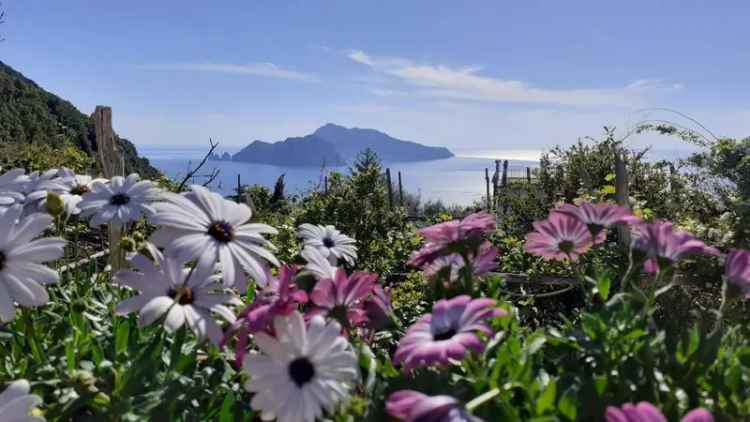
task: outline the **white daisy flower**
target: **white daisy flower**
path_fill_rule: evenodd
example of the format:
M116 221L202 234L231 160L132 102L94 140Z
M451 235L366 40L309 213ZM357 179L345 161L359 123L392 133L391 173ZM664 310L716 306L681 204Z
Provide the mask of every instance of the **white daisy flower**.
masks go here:
M28 180L24 185L22 192L25 196L24 203L27 213L32 212L44 211L43 205L49 192L61 193L64 187L60 184L61 180L58 176L58 169L52 169L43 172L35 171L28 174Z
M77 215L82 212L78 205L82 200L84 194L91 191L93 183L107 183L106 179L99 178L95 179L88 175L78 174L67 168L61 168L58 172L58 178L54 180L57 188L54 192L59 193L63 199L66 215ZM46 205L43 202L42 206Z
M24 202L25 196L23 193L24 187L29 182L29 177L25 174L25 170L18 168L7 171L0 176L0 207L8 207L14 204Z
M224 304L240 304L233 294L224 293L213 272L213 265L205 266L199 264L191 269L185 267L185 261L164 256L155 248L150 253L154 255L154 262L143 255L136 255L130 262L141 271L121 270L115 273L113 281L118 284L138 290L140 294L124 300L117 305L116 312L119 316L139 311L139 325L144 326L152 324L164 315L164 328L170 333L175 331L187 323L189 327L200 340L207 338L218 345L222 337L222 329L212 316L212 311L231 323L236 320L235 314Z
M314 316L306 328L302 315L296 311L289 315L275 317L274 324L276 338L262 332L255 334L255 341L261 352L245 355L242 368L251 376L245 384L246 391L254 393L251 403L253 409L261 412L261 419L267 421L276 419L280 422L311 422L322 416L324 409L331 414L338 403L349 396L349 390L359 377L356 355L345 338L340 335L341 326L333 321L326 323L322 316Z
M34 409L42 403L41 398L36 395L29 394L30 388L28 381L24 380L18 380L11 383L0 395L0 420L4 421L25 422L43 422L45 418L31 415Z
M233 286L242 292L246 292L247 284L245 272L251 275L260 287L264 287L268 281L262 258L279 267L279 262L272 253L266 249L274 246L262 235L278 233L275 229L265 224L248 223L252 213L249 207L228 200L202 186L194 185L192 191L181 195L175 194L165 194L164 201L154 205L158 213L149 220L153 224L161 226L151 237L151 241L158 246L165 248L165 254L176 256L186 261L199 260L206 264L219 261L225 286Z
M298 228L298 235L303 241L305 247L311 247L316 249L334 265L337 265L339 259L343 259L352 266L357 257L356 240L343 234L332 225L328 225L324 226L305 223Z
M109 183L100 182L93 182L90 187L90 191L83 194L82 200L77 205L82 211L82 217L92 216L89 224L93 227L108 223L115 225L123 225L131 221L137 220L144 215L152 215L155 211L151 203L159 199L160 190L149 181L139 181L139 176L135 173L126 177L114 176Z
M302 250L301 255L308 263L303 267L313 274L319 279L334 279L338 268L331 264L327 258L323 256L319 250L311 247L306 247Z
M15 315L14 302L24 307L33 307L45 304L49 298L46 290L43 285L56 283L59 277L57 272L40 264L60 258L63 254L63 249L66 242L58 238L45 238L33 240L52 224L53 218L46 214L36 213L19 220L24 208L17 203L0 216L0 276L0 321L12 321Z

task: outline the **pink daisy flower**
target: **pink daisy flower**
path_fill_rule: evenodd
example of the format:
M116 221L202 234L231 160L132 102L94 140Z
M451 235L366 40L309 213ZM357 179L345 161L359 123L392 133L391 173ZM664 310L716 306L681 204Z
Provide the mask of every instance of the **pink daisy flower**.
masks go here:
M450 359L458 360L463 359L469 349L480 354L484 349L484 344L477 335L478 331L490 337L493 333L491 327L487 324L487 320L508 314L503 310L495 307L496 303L493 299L473 299L466 295L462 295L451 299L438 301L434 304L432 314L426 314L410 327L399 343L397 350L393 358L394 364L402 364L405 370L409 370L419 367L448 363Z
M384 328L387 324L393 311L391 301L391 291L385 289L379 285L375 285L369 298L363 303L368 321L368 327L377 330Z
M595 244L602 243L606 238L606 234L605 229L612 227L619 224L639 224L641 219L633 215L628 208L610 203L595 203L583 202L578 206L570 204L565 204L553 211L568 215L577 219L588 227L595 240Z
M700 254L716 256L720 254L716 248L710 247L687 232L675 231L671 222L661 222L657 223L642 224L635 227L632 248L645 252L647 260L644 265L644 269L648 272L657 272L663 266L668 266L682 259L687 256Z
M642 401L636 404L626 403L619 408L611 406L607 407L605 415L606 422L667 422L666 418L661 411L649 402ZM680 420L683 422L713 422L714 420L710 412L702 408L698 408L693 410Z
M494 215L484 212L480 212L468 216L461 220L454 220L438 224L424 228L419 231L426 241L425 245L418 251L413 252L408 263L415 267L422 267L430 263L440 256L448 254L453 245L469 240L478 239L485 235L493 233L496 229L496 219Z
M309 316L323 314L339 322L344 332L348 333L352 328L364 325L368 320L367 314L364 304L366 299L373 293L378 275L364 272L356 272L347 277L345 270L338 268L335 279L322 279L316 284L311 293L311 300L315 307L309 312Z
M238 339L235 349L235 364L239 367L247 351L247 342L249 334L264 331L271 333L273 319L279 315L288 315L297 309L298 305L307 303L308 299L306 292L298 288L294 281L297 270L295 267L285 265L280 268L278 278L272 277L269 271L266 278L269 282L265 288L257 293L253 302L239 313L237 320L228 327L220 344L221 348L238 332Z
M562 213L552 212L546 220L538 221L533 224L535 231L527 234L525 248L528 253L550 260L563 260L568 258L574 262L581 255L588 251L592 245L592 238L587 226L577 219Z
M419 392L411 390L399 390L390 395L386 403L386 412L391 416L404 422L481 422L481 419L469 414L459 402L455 398L446 395L432 396L428 396Z
M725 266L725 274L727 279L732 285L736 287L744 294L750 295L750 251L738 249L732 249L727 256Z
M447 273L448 281L455 282L460 278L461 272L466 266L465 261L461 255L457 253L447 255L439 257L424 268L424 273L428 278L432 278L443 272ZM485 241L479 248L477 256L470 261L473 276L480 276L495 269L497 265L496 260L498 254L498 250L489 241Z
M472 237L479 237L493 233L496 229L496 217L492 214L485 212L478 212L470 215L461 220L454 220L427 227L419 230L420 234L428 241L435 244L447 244Z

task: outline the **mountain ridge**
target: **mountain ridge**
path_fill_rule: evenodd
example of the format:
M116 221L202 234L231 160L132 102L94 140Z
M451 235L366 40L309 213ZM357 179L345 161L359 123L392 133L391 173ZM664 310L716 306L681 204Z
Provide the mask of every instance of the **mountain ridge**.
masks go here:
M72 103L48 91L6 63L0 61L0 144L37 143L55 145L71 144L92 157L96 156L97 147L94 134L93 123L91 117L79 111ZM155 178L162 174L150 164L147 159L139 156L133 142L115 135L116 139L124 158L126 172L138 172L142 177Z

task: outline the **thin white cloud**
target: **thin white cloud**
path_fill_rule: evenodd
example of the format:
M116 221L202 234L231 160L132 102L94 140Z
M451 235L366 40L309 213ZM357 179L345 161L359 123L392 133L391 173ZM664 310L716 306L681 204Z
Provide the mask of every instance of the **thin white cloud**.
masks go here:
M348 53L348 57L355 62L365 65L380 73L388 75L416 89L416 95L450 99L498 102L549 104L580 106L597 105L631 106L644 105L647 95L657 90L672 89L680 89L681 85L676 84L670 85L659 79L640 79L619 88L591 89L586 88L576 89L552 89L536 87L522 81L502 79L481 75L482 67L472 66L458 68L442 65L420 64L401 58L372 56L360 50L355 50ZM386 90L376 90L372 93L379 95Z
M149 70L172 71L188 71L211 72L237 74L302 81L309 82L320 82L316 76L309 74L287 69L269 62L256 62L258 63L236 64L208 63L188 63L158 64L141 66L138 68Z

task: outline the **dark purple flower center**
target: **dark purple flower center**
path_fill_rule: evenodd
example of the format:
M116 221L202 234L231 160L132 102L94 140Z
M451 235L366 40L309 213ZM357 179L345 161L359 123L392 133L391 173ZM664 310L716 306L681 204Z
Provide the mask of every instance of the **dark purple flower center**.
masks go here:
M234 238L234 230L232 226L228 222L224 221L218 221L220 222L215 222L210 225L207 233L218 241L225 243L232 241Z
M569 253L573 251L575 246L575 245L572 241L568 240L563 240L558 244L558 248L563 252L565 253Z
M329 237L325 237L322 241L323 245L327 248L332 248L335 246L335 242Z
M348 327L348 311L346 306L340 304L333 307L329 313L329 316L343 325Z
M289 365L288 369L289 375L293 382L300 388L310 381L315 376L315 368L308 358L304 357L300 357L292 361Z
M70 190L70 194L80 196L90 191L89 187L81 184L74 187Z
M0 251L0 270L1 272L4 268L6 259L4 252Z
M449 327L447 330L436 333L432 336L435 341L441 341L451 339L457 332L453 327Z
M169 290L168 295L170 297L181 305L185 305L192 304L194 301L193 290L189 287L178 287Z
M127 204L130 202L130 198L127 194L120 193L113 195L110 199L110 204L113 205L118 206L122 206Z

